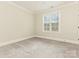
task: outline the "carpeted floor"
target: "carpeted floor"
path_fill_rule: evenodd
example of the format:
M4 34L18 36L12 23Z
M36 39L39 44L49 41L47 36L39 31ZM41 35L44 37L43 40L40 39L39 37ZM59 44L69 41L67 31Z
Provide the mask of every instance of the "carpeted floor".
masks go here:
M63 42L55 41L46 39L38 38L33 38L26 40L22 41L12 44L1 47L0 48L0 59L1 57L4 58L8 58L6 57L11 58L78 58L79 56L79 46L77 45L72 44Z

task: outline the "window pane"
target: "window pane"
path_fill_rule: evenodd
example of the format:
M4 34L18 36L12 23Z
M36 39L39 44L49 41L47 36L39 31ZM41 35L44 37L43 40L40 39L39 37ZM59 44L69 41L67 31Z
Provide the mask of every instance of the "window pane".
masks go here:
M54 31L58 31L58 23L51 23L51 30Z
M50 29L50 17L48 16L44 16L44 31L49 31Z
M44 29L45 31L49 31L50 29L50 24L48 23L44 23Z
M54 14L55 15L51 15L51 22L54 23L58 23L59 19L59 16Z
M58 27L59 23L58 20L59 22L59 16L57 14L53 14L52 16L51 14L51 30L54 31L58 31Z
M44 16L44 23L49 23L50 17L48 16Z

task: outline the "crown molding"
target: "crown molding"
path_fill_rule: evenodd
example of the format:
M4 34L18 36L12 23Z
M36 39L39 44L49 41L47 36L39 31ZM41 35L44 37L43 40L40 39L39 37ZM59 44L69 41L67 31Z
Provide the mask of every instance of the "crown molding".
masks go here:
M30 10L20 6L15 3L11 1L8 3L24 11L28 13L34 14L38 15L36 14L44 13L48 11L49 11L61 8L72 4L79 4L79 2L78 1L72 2L66 4L66 3L60 5L53 8L45 9L46 10L34 11Z
M51 8L38 11L37 10L35 14L37 15L38 14L42 14L50 12L54 10L57 10L66 6L71 5L79 5L79 2L78 1L74 1L76 2L65 3L55 7Z
M34 12L28 9L22 7L13 2L9 1L11 2L8 2L9 4L14 6L22 10L27 13L34 14Z

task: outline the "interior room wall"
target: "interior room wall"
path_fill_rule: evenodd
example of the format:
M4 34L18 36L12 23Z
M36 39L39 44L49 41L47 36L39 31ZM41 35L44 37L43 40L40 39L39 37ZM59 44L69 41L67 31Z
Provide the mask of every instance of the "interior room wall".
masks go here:
M66 5L62 7L56 8L49 10L44 10L44 12L40 13L42 12L35 14L34 14L30 12L30 14L27 10L27 12L13 5L4 3L5 4L1 3L0 4L0 45L4 45L10 42L13 43L11 42L15 42L23 39L27 39L28 37L32 37L36 35L37 36L51 37L53 40L53 38L57 38L69 40L77 40L77 16L78 8L77 10L78 6L76 4L72 4ZM56 11L57 9L60 14L60 26L59 24L60 31L58 32L43 32L43 27L42 29L43 24L42 22L43 18L42 17L43 15L53 11Z
M0 45L3 44L7 44L7 43L19 40L26 38L26 40L29 36L30 37L34 35L34 15L31 13L29 13L19 8L8 3L1 3L0 6Z
M52 39L55 38L59 38L58 41L59 39L68 40L77 40L77 22L78 18L77 20L77 15L78 11L77 13L78 8L77 10L78 6L77 4L69 4L67 5L63 5L65 6L55 8L48 10L43 10L45 11L37 14L36 15L36 28L37 36L47 37L51 37ZM43 19L43 15L49 13L56 11L57 11L58 9L58 11L60 15L59 14L60 18L59 20L60 20L59 28L60 28L59 32L43 32L43 21L42 23Z

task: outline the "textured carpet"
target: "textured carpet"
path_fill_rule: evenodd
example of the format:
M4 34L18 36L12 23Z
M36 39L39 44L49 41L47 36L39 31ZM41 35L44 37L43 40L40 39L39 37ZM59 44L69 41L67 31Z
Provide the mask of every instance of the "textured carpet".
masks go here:
M3 58L7 58L5 57L12 58L78 58L79 56L79 46L77 45L72 44L68 43L62 42L51 40L39 38L30 38L32 39L25 40L12 44L1 47L0 48L0 59L2 57Z

